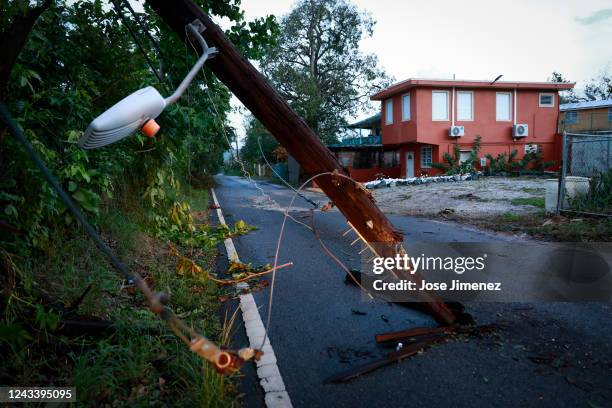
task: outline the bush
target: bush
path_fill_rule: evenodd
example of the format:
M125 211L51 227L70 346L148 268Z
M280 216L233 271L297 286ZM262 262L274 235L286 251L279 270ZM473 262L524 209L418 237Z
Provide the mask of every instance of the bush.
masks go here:
M585 194L581 194L569 199L570 208L577 211L586 212L602 213L607 214L612 214L612 169L610 169L606 172L602 172L591 178L589 191Z
M445 175L450 175L471 173L476 171L475 167L478 161L478 154L480 150L481 140L481 136L477 135L473 143L469 158L465 162L460 162L460 148L458 144L454 144L453 149L453 156L446 152L443 155L443 163L433 163L431 167L443 170Z

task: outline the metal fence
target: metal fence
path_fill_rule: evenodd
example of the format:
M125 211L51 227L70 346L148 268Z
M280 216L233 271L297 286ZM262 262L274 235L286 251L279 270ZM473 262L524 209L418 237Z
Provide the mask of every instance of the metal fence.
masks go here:
M557 213L564 212L570 212L595 215L612 216L612 208L610 201L612 193L612 131L598 133L563 133L562 161L559 176L559 182L557 208Z

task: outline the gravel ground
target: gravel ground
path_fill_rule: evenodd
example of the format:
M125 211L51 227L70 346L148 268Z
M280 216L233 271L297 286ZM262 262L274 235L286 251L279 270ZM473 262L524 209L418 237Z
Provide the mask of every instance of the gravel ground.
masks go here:
M514 177L510 178L502 177L483 177L475 181L467 181L400 186L371 190L377 203L384 212L405 215L437 215L445 212L454 214L458 216L481 218L497 216L509 213L520 215L534 214L543 210L537 206L512 203L513 199L543 199L545 195L544 178Z

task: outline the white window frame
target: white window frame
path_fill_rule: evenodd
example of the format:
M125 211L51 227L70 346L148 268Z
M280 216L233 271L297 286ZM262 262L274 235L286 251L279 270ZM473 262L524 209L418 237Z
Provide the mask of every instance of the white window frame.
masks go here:
M429 145L424 145L426 146L421 146L421 161L421 168L430 168L432 167L433 159L433 146ZM429 152L430 163L428 164L424 162L424 152L426 149L430 151Z
M459 160L460 164L462 164L466 162L470 159L472 150L460 150ZM462 160L461 157L462 154L467 154L468 156L466 159Z
M390 98L386 100L385 101L385 125L389 125L393 124L393 100L394 99Z
M474 121L474 114L475 116L474 109L474 92L472 91L458 91L456 92L457 104L457 121ZM471 105L470 109L471 117L468 119L463 119L459 117L459 94L470 94L471 96Z
M432 121L436 121L440 122L449 121L449 91L443 90L432 90ZM434 99L433 95L436 93L445 93L446 95L446 115L445 119L438 119L434 118Z
M555 95L554 93L546 92L540 92L538 97L539 107L554 107L555 105ZM552 101L551 104L542 104L541 98L543 97L541 96L551 96Z
M512 97L513 97L511 92L496 92L495 97L495 113L496 121L499 122L510 122L513 120L512 117ZM498 115L498 105L497 107L498 99L497 101L498 95L508 95L508 118L506 119L500 119Z
M401 96L401 100L402 114L401 112L402 121L410 121L411 119L411 97L410 93L406 93ZM408 103L407 118L405 115L406 111L405 110L405 102L407 96Z

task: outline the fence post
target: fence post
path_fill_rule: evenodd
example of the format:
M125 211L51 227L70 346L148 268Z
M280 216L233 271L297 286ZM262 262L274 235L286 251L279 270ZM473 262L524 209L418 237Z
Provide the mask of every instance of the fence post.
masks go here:
M565 184L567 171L568 151L568 143L567 132L563 132L562 145L562 152L561 167L559 175L558 200L556 214L559 215L562 209L564 199L565 195Z

